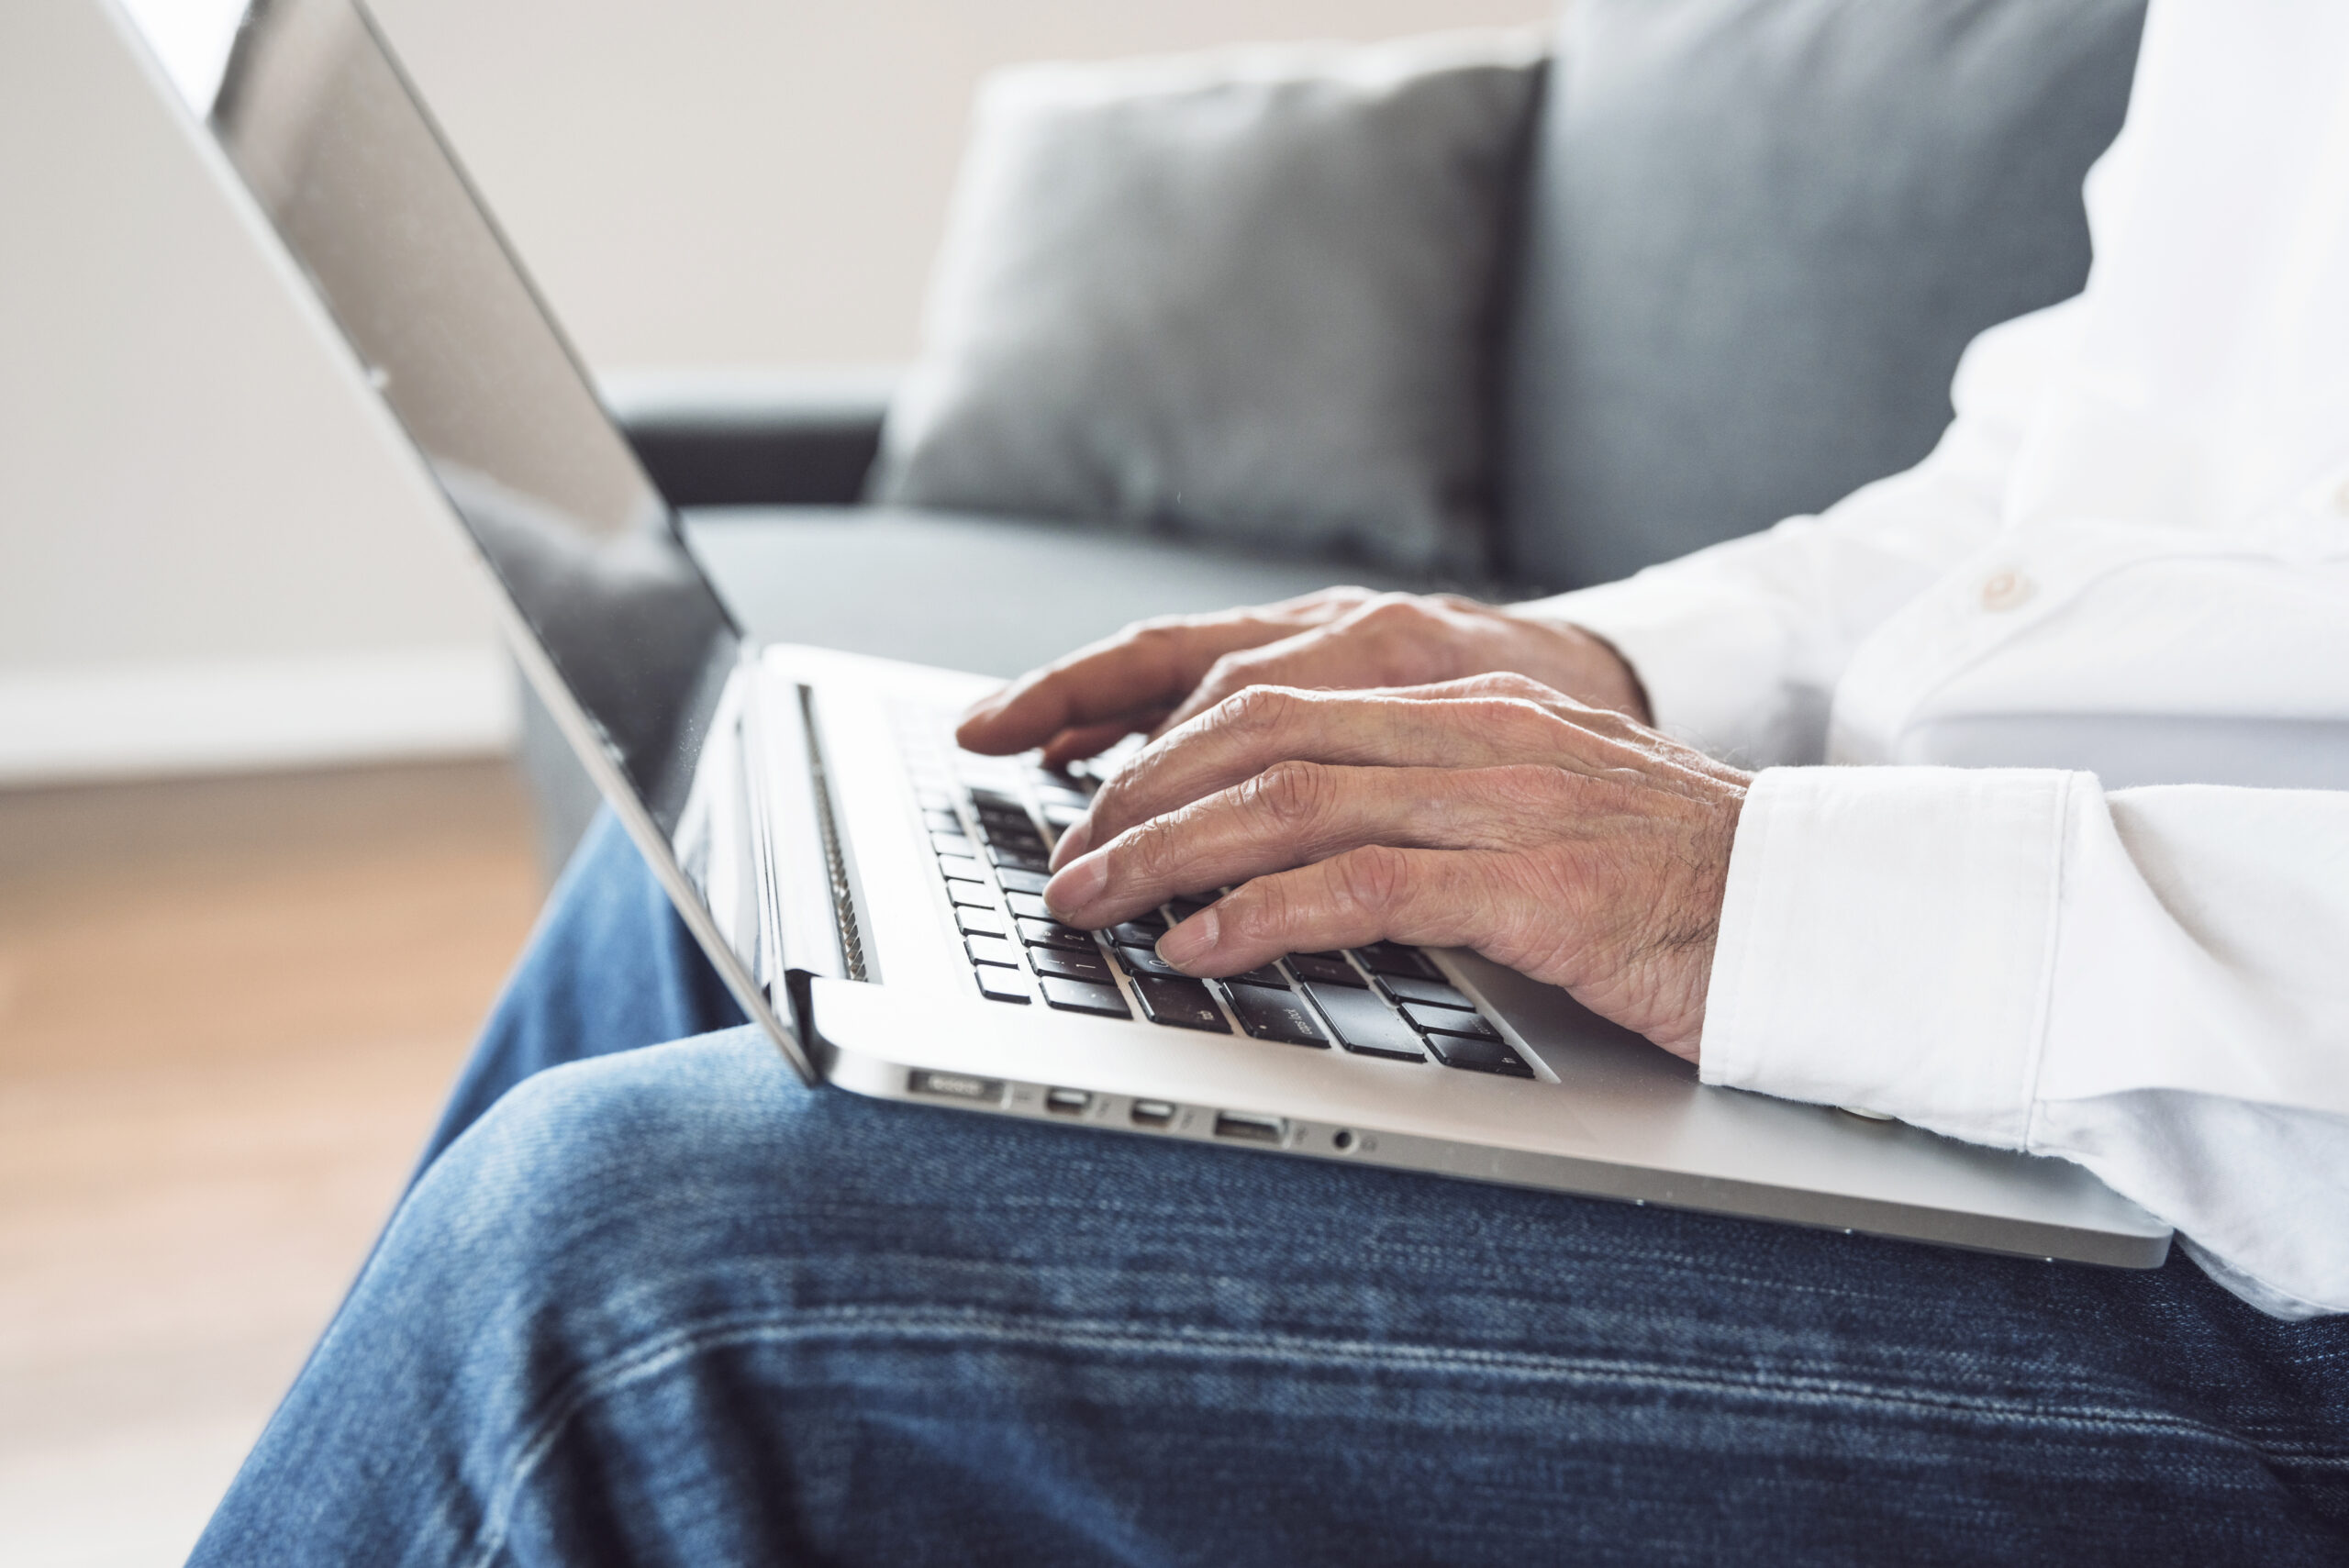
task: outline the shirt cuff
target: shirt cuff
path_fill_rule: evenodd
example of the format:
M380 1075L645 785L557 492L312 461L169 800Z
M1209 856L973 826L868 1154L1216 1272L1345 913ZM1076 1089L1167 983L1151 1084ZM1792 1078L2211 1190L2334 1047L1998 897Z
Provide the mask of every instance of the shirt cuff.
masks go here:
M1820 767L1768 770L1757 777L1740 818L1709 985L1699 1065L1704 1082L1885 1114L1972 1142L2024 1148L2046 1026L2065 832L2074 792L2093 777L2054 771Z
M1655 728L1720 758L1749 764L1784 760L1777 730L1784 700L1780 673L1785 661L1784 633L1776 618L1752 595L1724 584L1687 581L1686 573L1654 568L1624 580L1556 595L1531 607L1545 617L1569 622L1607 640L1631 667L1644 689Z

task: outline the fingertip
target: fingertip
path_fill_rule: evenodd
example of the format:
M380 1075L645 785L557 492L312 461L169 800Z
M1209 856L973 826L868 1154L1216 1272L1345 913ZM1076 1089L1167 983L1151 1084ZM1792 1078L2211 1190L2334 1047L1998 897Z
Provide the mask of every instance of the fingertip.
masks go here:
M1090 818L1081 818L1062 832L1054 845L1049 862L1050 869L1055 872L1086 851L1091 841Z
M1158 955L1165 962L1180 970L1207 959L1212 953L1219 940L1219 917L1211 905L1179 923L1160 938L1154 948Z
M1000 717L1008 695L1008 691L980 701L965 711L957 722L954 731L955 742L965 750L991 754L998 749L994 743L991 732Z
M1075 923L1073 917L1080 916L1101 895L1108 879L1108 866L1105 856L1074 862L1052 875L1042 893L1048 908L1059 919Z

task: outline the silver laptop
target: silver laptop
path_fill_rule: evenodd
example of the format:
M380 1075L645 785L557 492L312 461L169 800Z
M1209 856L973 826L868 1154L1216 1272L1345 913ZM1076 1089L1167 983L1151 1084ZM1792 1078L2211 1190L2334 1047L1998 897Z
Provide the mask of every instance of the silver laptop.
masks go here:
M684 544L681 533L358 0L262 0L250 6L127 0L164 74L208 130L239 207L288 253L428 466L497 584L518 660L732 993L800 1076L871 1096L1233 1151L1377 1165L2038 1256L2151 1268L2166 1256L2169 1230L2076 1165L1970 1148L1898 1124L1698 1084L1690 1068L1541 984L1465 952L1395 947L1297 955L1227 983L1199 983L1163 969L1149 945L1178 907L1097 934L1058 925L1038 897L1052 837L1085 808L1089 781L956 750L951 719L993 683L963 674L746 639Z

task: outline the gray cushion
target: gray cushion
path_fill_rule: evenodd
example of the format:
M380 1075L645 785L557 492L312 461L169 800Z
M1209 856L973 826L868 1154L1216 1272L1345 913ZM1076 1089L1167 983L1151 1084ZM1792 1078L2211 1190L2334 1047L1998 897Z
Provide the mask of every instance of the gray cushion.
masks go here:
M1520 309L1512 332L1505 473L1504 565L1529 586L1579 587L1820 506L1924 457L1950 417L1947 386L1964 344L1986 327L2076 293L2089 260L2079 184L2122 120L2142 19L2142 0L1577 0L1570 8L1537 152Z
M1241 540L1261 549L1340 553L1403 569L1475 570L1487 549L1490 350L1505 211L1513 200L1545 45L1537 35L1484 33L1371 46L1285 46L1178 60L1019 68L985 85L934 282L923 357L891 408L872 495L884 502L1092 519L1119 528Z

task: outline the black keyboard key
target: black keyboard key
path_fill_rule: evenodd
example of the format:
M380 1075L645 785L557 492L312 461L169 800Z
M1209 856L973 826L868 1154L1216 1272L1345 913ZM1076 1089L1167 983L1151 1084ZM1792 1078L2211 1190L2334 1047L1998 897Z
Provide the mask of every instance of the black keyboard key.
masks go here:
M989 810L1025 815L1024 805L1017 795L990 785L968 783L966 789L975 809L984 814Z
M1020 940L1030 946L1046 946L1073 951L1097 951L1090 933L1051 920L1020 919L1016 923Z
M1254 970L1222 977L1224 984L1273 988L1286 992L1289 985L1288 980L1274 965L1265 965Z
M976 859L960 855L940 855L939 863L941 871L947 878L983 883L986 875Z
M1082 951L1036 947L1029 951L1030 961L1039 973L1047 976L1085 981L1114 986L1114 974L1106 958L1094 947Z
M996 906L992 890L983 884L968 880L950 879L946 884L952 902L958 906L974 907L991 911Z
M1046 873L1050 870L1048 857L1040 842L1033 851L1011 848L996 843L987 847L987 859L1000 870L1008 869L1028 872Z
M1113 939L1122 944L1151 946L1168 929L1166 922L1156 914L1142 914L1113 928Z
M965 948L974 964L986 964L1016 968L1019 966L1019 945L1004 939L981 936L965 937Z
M1132 1016L1122 995L1114 985L1051 977L1041 981L1041 989L1046 1002L1056 1008L1129 1019Z
M1210 906L1215 900L1213 895L1204 898L1193 896L1174 898L1168 901L1168 906L1174 911L1174 918L1177 921L1187 918Z
M1397 1002L1414 1002L1436 1007L1473 1010L1475 1003L1447 983L1383 973L1380 977L1380 987Z
M982 838L993 848L1010 850L1025 853L1044 853L1047 849L1044 838L1024 820L1017 825L1003 824L983 819L979 830Z
M1441 971L1417 949L1391 942L1380 942L1357 950L1356 954L1373 973L1387 976L1401 976L1430 980L1442 980Z
M1008 895L1007 901L1013 916L1023 918L1052 919L1051 912L1041 897L1034 894L1016 893Z
M1033 999L1033 987L1028 976L1020 971L988 965L978 965L974 971L980 989L985 995L995 1000L1027 1005Z
M1344 1048L1357 1053L1409 1061L1425 1061L1419 1035L1400 1015L1366 991L1308 984L1308 991Z
M1119 962L1131 974L1169 978L1187 978L1181 971L1163 961L1151 947L1121 944L1117 950Z
M1497 1029L1479 1013L1406 1002L1400 1009L1405 1017L1422 1031L1497 1040L1500 1038Z
M1301 997L1285 988L1277 992L1245 984L1227 987L1227 995L1233 1011L1248 1034L1254 1038L1325 1048L1329 1044L1315 1025L1313 1016Z
M1199 982L1185 978L1139 976L1134 987L1151 1021L1166 1026L1228 1034L1230 1028L1206 986Z
M956 912L959 930L965 936L981 936L998 939L1009 937L1010 930L1003 917L991 909L964 907L957 907Z
M1025 893L1041 895L1050 879L1049 874L1013 868L1003 868L997 872L996 880L1008 893Z
M1320 954L1297 954L1289 956L1286 962L1301 979L1322 985L1362 988L1367 984L1357 971L1341 958Z
M1535 1074L1509 1046L1500 1041L1446 1035L1430 1035L1428 1043L1440 1061L1450 1067L1526 1079L1535 1078Z

